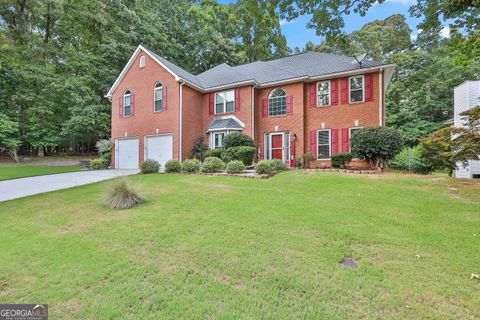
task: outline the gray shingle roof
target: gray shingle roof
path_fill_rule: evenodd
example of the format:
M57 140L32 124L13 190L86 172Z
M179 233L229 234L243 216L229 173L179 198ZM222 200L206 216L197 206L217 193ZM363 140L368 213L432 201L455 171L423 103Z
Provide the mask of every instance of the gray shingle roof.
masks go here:
M367 60L363 60L361 67L352 57L316 52L308 52L268 61L258 61L251 63L232 67L225 63L212 68L196 76L170 62L166 59L157 55L149 50L150 53L177 75L205 90L207 90L222 86L231 85L238 83L251 81L261 85L267 84L273 82L305 77L305 78L326 76L333 74L358 70L386 65L386 63Z
M236 121L232 118L219 118L221 119L216 119L212 121L206 129L206 131L216 130L221 129L231 129L236 130L234 129L242 130L243 128L241 124Z

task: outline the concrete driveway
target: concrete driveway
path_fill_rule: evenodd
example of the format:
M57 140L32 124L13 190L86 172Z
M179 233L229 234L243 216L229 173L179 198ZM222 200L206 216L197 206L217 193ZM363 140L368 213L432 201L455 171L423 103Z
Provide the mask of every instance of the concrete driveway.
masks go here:
M84 185L96 182L114 178L138 173L138 170L98 170L94 171L85 171L66 173L48 175L0 181L0 202L32 195Z

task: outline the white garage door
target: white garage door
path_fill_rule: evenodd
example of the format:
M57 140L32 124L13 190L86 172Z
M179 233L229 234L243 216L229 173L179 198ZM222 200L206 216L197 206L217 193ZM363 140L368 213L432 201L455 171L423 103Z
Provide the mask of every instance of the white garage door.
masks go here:
M150 159L158 161L163 168L166 162L172 159L173 153L173 139L172 135L160 135L158 136L147 136L145 139L145 160Z
M121 169L139 169L139 140L136 138L132 139L121 139L117 140L116 149L116 164L117 162L116 168Z

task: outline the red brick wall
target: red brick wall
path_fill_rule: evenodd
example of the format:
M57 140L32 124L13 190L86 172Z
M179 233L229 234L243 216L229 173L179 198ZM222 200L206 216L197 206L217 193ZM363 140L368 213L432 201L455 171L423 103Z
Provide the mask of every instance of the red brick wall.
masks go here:
M190 156L193 144L199 134L204 134L204 127L202 126L203 120L202 116L205 108L203 104L204 96L208 96L184 85L182 90L183 100L182 106L183 112L183 129L182 156L183 160L188 159ZM208 143L207 136L204 142ZM207 107L207 115L208 113L208 105Z
M356 126L354 120L359 120L359 126L379 126L379 94L378 71L373 74L373 100L359 103L346 104L342 104L341 99L340 81L338 81L338 104L334 106L310 108L310 104L308 92L308 84L306 84L305 89L306 104L305 109L305 151L309 150L310 139L309 134L310 130L314 130L321 129L324 122L324 128L329 129L339 129L338 136L339 145L338 143L339 153L342 149L342 128L348 128ZM330 161L322 160L318 160L314 165L326 166L330 166ZM355 161L350 165L365 165L364 161Z
M178 110L179 98L179 86L174 77L153 60L146 54L140 51L135 58L134 62L112 95L112 139L114 142L116 138L124 138L126 133L128 137L139 137L139 159L141 164L143 162L144 144L144 136L149 135L156 134L156 129L161 133L173 133L173 157L178 159L178 152L179 114ZM119 98L127 89L135 94L135 115L128 117L119 117L118 113L119 103ZM153 106L154 96L154 86L157 82L161 82L163 86L167 86L167 111L154 112ZM139 68L139 59L140 55L145 55L145 68ZM112 165L115 166L115 156L113 151Z
M262 100L267 99L271 90L278 87L255 89L255 141L257 148L259 159L264 159L264 133L281 132L289 131L291 135L296 134L297 139L295 143L295 155L298 156L304 154L304 133L303 129L304 125L304 107L305 103L304 96L304 83L295 83L278 86L284 90L287 96L293 96L293 113L288 115L269 117L263 117L262 112Z

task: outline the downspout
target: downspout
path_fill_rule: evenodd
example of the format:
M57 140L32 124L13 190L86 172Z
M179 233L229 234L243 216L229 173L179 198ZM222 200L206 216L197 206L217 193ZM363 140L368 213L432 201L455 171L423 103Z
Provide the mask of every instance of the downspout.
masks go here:
M380 68L379 73L379 126L382 126L383 124L383 92L384 94L383 87L383 70L384 69Z
M182 79L180 83L179 90L179 161L182 161L182 142L183 136L182 138L183 122L183 85L185 84L185 80Z
M254 97L255 91L256 86L257 88L257 84L256 84L252 86L251 91L251 126L252 130L251 135L252 138L255 142L255 122L254 124L255 118L255 110L254 105L255 101Z

